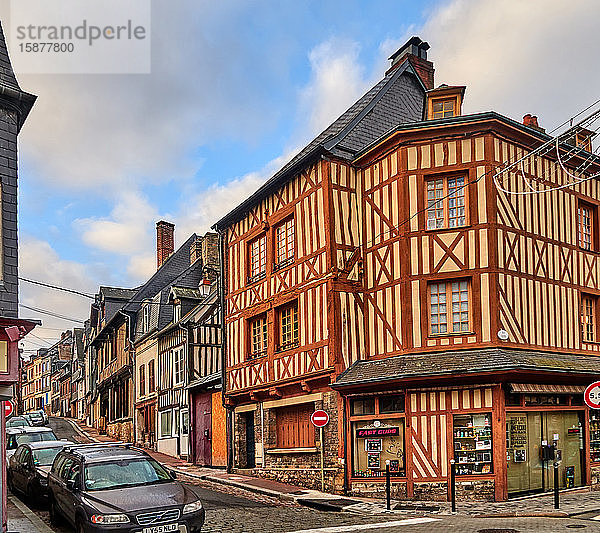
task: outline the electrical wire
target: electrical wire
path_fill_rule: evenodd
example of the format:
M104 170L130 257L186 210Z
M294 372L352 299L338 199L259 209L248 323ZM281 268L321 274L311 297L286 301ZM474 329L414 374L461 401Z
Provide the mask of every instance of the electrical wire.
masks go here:
M60 319L79 323L83 323L84 321L61 315L54 312L39 308L19 303L19 306L29 310L54 317Z
M94 300L95 297L87 293L82 292L77 290L63 287L35 280L28 279L28 278L19 277L18 279L25 282L45 287L78 295Z

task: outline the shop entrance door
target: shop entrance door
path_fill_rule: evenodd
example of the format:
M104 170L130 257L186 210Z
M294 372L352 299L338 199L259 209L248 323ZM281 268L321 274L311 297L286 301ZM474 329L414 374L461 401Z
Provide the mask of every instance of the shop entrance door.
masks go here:
M561 457L559 469L559 489L583 485L583 443L582 412L550 411L548 412L531 412L507 413L507 480L509 497L525 493L549 491L553 490L553 456L558 451Z

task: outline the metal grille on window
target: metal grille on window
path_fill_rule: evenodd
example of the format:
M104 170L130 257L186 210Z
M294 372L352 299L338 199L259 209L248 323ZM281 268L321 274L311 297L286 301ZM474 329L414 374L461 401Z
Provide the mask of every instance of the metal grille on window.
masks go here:
M464 195L465 177L449 178L448 181L448 196L449 214L448 223L449 227L465 226L465 197Z
M279 225L276 230L276 236L277 250L276 263L278 267L283 267L294 261L294 244L295 234L294 219L292 218Z
M251 279L253 281L264 276L266 269L266 237L262 236L251 243L250 247Z
M427 182L427 207L427 229L433 229L442 228L444 225L444 207L443 203L444 189L444 183L442 178L437 180L431 180Z
M280 317L280 348L283 350L297 346L298 342L298 315L297 304L282 309Z
M252 351L251 351L250 358L260 357L266 354L267 348L267 321L265 316L261 316L251 320Z
M447 333L446 295L446 283L435 283L430 285L430 318L431 332L432 334Z
M453 328L453 332L469 331L468 297L468 281L458 281L452 283L452 306Z
M589 250L591 250L592 246L592 214L590 209L584 206L579 206L578 210L579 226L579 243L582 248Z

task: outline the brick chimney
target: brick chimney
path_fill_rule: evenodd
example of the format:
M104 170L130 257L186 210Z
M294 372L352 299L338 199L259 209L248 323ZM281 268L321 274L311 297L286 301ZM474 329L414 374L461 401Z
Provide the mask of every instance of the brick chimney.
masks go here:
M218 234L210 232L205 234L202 240L202 254L203 266L208 267L214 270L219 270L219 241Z
M162 265L174 251L174 231L175 225L165 221L160 221L156 223L157 237L157 269L159 269Z
M523 125L530 127L537 130L541 132L545 132L545 129L539 126L538 121L538 117L534 115L528 114L527 114L523 116Z
M192 264L202 256L202 241L203 241L202 237L196 236L195 240L192 243L190 247L190 265Z
M390 56L391 66L386 73L386 75L402 64L408 59L428 91L434 88L434 70L433 63L427 60L427 51L430 47L429 43L422 41L418 36L413 36L409 41L396 52Z

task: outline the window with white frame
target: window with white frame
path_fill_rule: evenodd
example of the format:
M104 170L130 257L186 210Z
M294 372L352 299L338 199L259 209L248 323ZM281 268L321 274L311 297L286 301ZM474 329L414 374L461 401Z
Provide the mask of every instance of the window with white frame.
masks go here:
M172 410L162 411L160 414L160 433L161 437L170 437L172 434Z
M465 198L465 191L466 185L464 176L453 176L427 180L427 230L459 227L466 225Z
M438 282L429 284L429 314L430 334L434 335L441 334L466 332L470 330L469 297L469 284L468 280L454 280L456 281Z
M184 383L185 373L185 364L184 351L183 347L173 350L174 368L174 384L177 385Z

